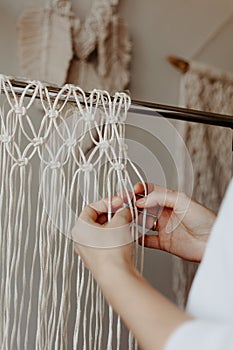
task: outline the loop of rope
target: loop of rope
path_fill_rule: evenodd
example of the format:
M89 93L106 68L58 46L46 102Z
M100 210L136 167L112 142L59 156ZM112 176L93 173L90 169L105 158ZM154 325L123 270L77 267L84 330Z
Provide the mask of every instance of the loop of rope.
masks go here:
M29 162L28 158L20 158L22 159L18 159L16 162L17 165L21 167L26 166Z
M43 145L44 141L45 143L44 138L40 137L41 138L35 138L31 140L33 141L31 141L34 147L39 147L37 146Z
M81 165L80 164L80 169L85 172L91 172L92 171L94 167L93 168L93 164L89 163L85 163Z
M77 141L75 139L69 138L67 139L66 139L65 143L67 147L73 147L76 143Z
M11 136L6 134L2 134L1 136L0 134L0 142L5 143L9 143L10 142L12 137Z
M48 113L48 117L52 119L56 119L59 115L59 112L56 110L49 110Z
M34 155L38 154L39 158L44 164L48 164L46 152L50 154L50 159L56 159L56 161L49 162L48 166L52 169L56 169L62 167L70 155L64 155L65 149L61 147L61 143L72 151L76 165L84 172L92 172L94 164L98 163L100 159L94 160L96 150L99 149L105 152L107 158L111 165L113 164L111 157L114 161L118 158L114 147L117 143L120 151L127 151L127 146L121 137L121 133L115 125L125 120L130 106L130 97L124 93L116 93L112 98L107 91L103 90L95 89L87 94L80 88L71 84L67 84L60 88L55 97L51 95L46 84L38 81L24 81L27 82L20 96L15 91L11 78L0 74L0 84L1 92L5 94L7 101L11 107L7 115L8 119L13 111L16 116L12 132L11 124L7 121L0 136L0 142L7 144L14 138L13 148L6 148L13 161L17 160L17 164L21 166L27 165ZM38 133L30 117L30 109L33 103L38 96L39 96L44 113ZM87 160L81 145L87 134L89 134L91 141L95 146ZM24 150L21 150L22 145L15 138L15 129L20 128L23 135L27 140L27 144ZM71 113L73 120L73 127L69 126L66 120L70 117L69 100L71 97L74 102L71 109L75 109L79 112ZM116 161L112 167L116 170L122 170L124 166ZM56 138L51 145L48 143L51 131ZM77 151L80 155L79 160L75 154L75 145L78 145ZM111 125L111 129L107 132L106 125ZM83 120L83 126L76 127ZM23 154L22 159L18 159L20 154ZM28 92L32 94L28 98ZM31 146L34 148L29 152ZM21 119L22 115L26 118Z
M102 141L98 143L98 147L103 150L107 150L110 146L110 143L107 141Z
M26 114L26 108L24 106L16 105L14 106L14 110L17 115L21 115L22 116Z
M53 169L58 169L62 167L62 164L61 163L57 161L58 162L55 161L53 161L49 163L49 168L55 170Z
M125 168L124 164L118 162L114 162L112 166L114 170L119 171L125 170L123 169Z
M37 298L37 307L38 326L36 332L36 348L52 348L55 342L55 348L60 348L59 339L66 336L66 326L68 322L69 311L66 306L66 299L72 284L70 266L76 262L73 257L70 261L68 240L63 244L62 235L56 235L54 228L68 236L67 232L71 227L74 212L70 209L74 203L76 218L81 208L99 198L109 198L107 219L111 220L111 206L110 199L116 192L118 183L120 194L134 192L132 183L128 176L126 183L122 179L127 176L126 166L127 160L123 151L127 150L124 137L125 128L122 122L125 120L131 99L124 93L116 93L112 98L107 91L95 90L87 94L80 88L69 84L51 93L46 85L35 81L28 82L22 93L14 91L13 83L8 77L0 76L0 88L8 104L7 108L0 109L1 125L0 141L7 146L1 147L3 179L6 183L2 191L9 190L5 197L10 199L5 203L9 214L1 217L9 217L9 226L8 237L15 237L9 246L15 250L6 252L12 261L7 267L6 290L12 291L13 281L22 258L29 262L26 256L31 237L29 229L34 231L36 239L29 284L25 277L23 281L23 291L29 286L29 308L25 336L27 349L27 340L30 336L30 326L31 314L34 310L30 303ZM86 328L88 307L82 316L82 292L87 294L91 291L93 300L92 281L88 278L87 289L85 282L85 271L79 259L76 279L78 304L74 335L74 348L78 348L79 316L85 320L83 338L89 340L88 348L101 348L101 338L96 327L95 346L92 341L92 319ZM17 328L16 322L22 323L21 310L26 310L27 293L20 298L21 311L14 304L19 294L16 286L16 294L6 293L4 308L5 321L4 342L10 337L12 345L16 335L11 331ZM30 163L34 155L38 155L40 166L39 192L34 191L33 168ZM40 269L40 276L38 296L34 294L33 271L38 262ZM109 333L107 349L111 349L113 320L112 308L110 312ZM60 283L57 277L61 267L67 283L62 284L62 291L57 293ZM39 121L33 105L37 97L39 97L40 107L39 112L44 113ZM95 311L101 327L103 317L98 317L98 311L103 309L103 300L98 298L99 306ZM18 313L11 323L10 313L11 303ZM35 203L36 219L30 213ZM29 222L26 234L23 230L28 217ZM58 322L56 310L58 303L60 308ZM118 344L120 344L120 330L118 322ZM24 253L20 247L22 241L24 245ZM53 287L48 286L53 277ZM18 234L21 230L24 234L23 238ZM44 329L49 330L44 336ZM6 251L4 245L1 253ZM57 330L56 343L54 335ZM18 171L17 167L27 167L23 168ZM46 318L47 310L50 315ZM131 203L131 197L127 201Z

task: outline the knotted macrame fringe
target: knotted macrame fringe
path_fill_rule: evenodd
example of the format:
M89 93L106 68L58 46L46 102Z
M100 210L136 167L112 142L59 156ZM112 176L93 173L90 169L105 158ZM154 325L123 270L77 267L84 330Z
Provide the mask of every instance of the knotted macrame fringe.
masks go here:
M22 93L17 94L10 77L0 76L0 119L1 123L0 142L0 222L0 346L1 350L16 349L60 349L120 349L127 344L129 349L137 348L137 343L122 325L120 319L106 303L91 274L85 269L80 257L74 254L73 243L70 237L70 231L81 210L89 203L105 197L112 197L117 191L122 194L129 190L133 193L132 174L143 183L143 179L135 166L127 156L127 147L125 141L125 121L130 104L130 99L125 93L116 93L112 99L106 91L94 90L87 96L78 86L66 85L61 88L57 95L52 97L46 86L39 82L29 81ZM132 233L137 239L137 214L134 198L128 197L128 204L135 219L135 225L132 225ZM141 252L136 241L135 246L135 263L142 271L143 263L143 248ZM27 97L29 90L33 92L31 97ZM109 200L109 219L111 218ZM145 231L145 216L143 227Z

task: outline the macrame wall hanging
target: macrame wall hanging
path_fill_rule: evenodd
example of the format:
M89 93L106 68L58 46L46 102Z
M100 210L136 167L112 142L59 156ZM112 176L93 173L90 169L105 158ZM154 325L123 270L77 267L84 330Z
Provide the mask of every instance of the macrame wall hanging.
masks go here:
M117 93L111 98L107 91L95 90L86 95L82 89L73 85L65 85L55 94L51 94L46 85L39 82L24 82L24 89L19 93L10 77L0 76L0 119L1 123L0 144L0 276L0 339L1 349L39 349L80 349L84 350L107 349L136 349L137 345L130 332L128 333L121 323L120 319L105 302L100 290L78 256L74 254L73 243L70 237L70 232L79 213L86 204L128 190L133 191L131 176L134 180L143 182L142 176L127 156L125 140L125 121L130 103L130 97L123 93ZM131 225L132 237L137 238L138 233L136 199L128 198L127 202L135 219L135 225ZM142 270L143 260L143 251L135 240L135 265Z
M230 181L232 173L232 156L231 152L232 138L232 130L227 128L187 122L180 125L180 131L192 159L194 178L194 184L192 196L198 201L207 207L217 212L224 196L225 191ZM233 115L233 74L222 72L217 69L195 62L190 62L188 71L182 76L181 85L181 103L183 107L222 114ZM178 304L184 308L187 298L198 264L185 261L174 257L174 282L173 284ZM189 179L187 175L187 166L183 161L180 168L183 175L182 183L183 191L187 190ZM180 150L180 157L182 157L183 150Z
M45 7L34 7L26 9L21 16L19 23L19 53L22 75L27 78L45 81L61 85L66 82L78 85L86 91L96 88L105 89L111 93L124 90L128 87L129 81L129 65L131 57L131 43L129 39L128 29L123 19L118 13L118 0L94 0L92 8L89 14L83 24L77 17L72 10L70 0L56 0L51 2Z

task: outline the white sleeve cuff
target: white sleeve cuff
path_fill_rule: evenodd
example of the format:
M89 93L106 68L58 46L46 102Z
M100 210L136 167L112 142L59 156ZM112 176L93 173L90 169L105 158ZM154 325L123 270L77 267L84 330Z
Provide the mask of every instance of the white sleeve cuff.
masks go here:
M192 320L185 323L176 329L171 335L166 343L165 350L205 350L211 349L212 350L233 350L233 325L224 323L211 322L202 320Z

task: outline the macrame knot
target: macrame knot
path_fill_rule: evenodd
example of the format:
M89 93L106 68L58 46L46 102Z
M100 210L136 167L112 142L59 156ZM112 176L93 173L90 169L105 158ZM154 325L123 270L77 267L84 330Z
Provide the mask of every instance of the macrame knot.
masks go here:
M124 164L116 162L113 164L113 166L114 170L118 171L122 171L124 168Z
M11 136L6 134L2 134L1 136L0 134L0 142L5 143L9 143L11 140Z
M18 115L22 115L22 116L26 114L26 108L23 106L15 105L14 108L15 113Z
M58 162L55 161L53 161L49 163L49 167L52 169L57 169L62 167L60 166L62 166L60 162L56 161Z
M29 161L28 158L20 158L22 159L18 159L16 162L17 165L21 167L22 166L26 166L27 165Z
M118 118L114 115L110 115L108 121L110 124L117 123L118 122Z
M91 172L93 169L93 164L89 163L84 163L86 164L82 164L80 167L82 171L87 172Z
M48 116L48 117L52 119L56 119L58 117L59 113L57 110L55 110L51 109L50 111L49 109Z
M103 141L99 142L99 148L103 150L107 150L108 149L110 145L108 141Z
M83 117L84 121L89 122L89 121L93 121L94 119L94 114L91 113L87 111L85 113L84 111L84 116Z
M44 143L44 139L41 137L39 138L34 138L32 141L33 146L36 147L37 147L43 144Z
M76 144L76 140L71 138L67 139L65 143L67 147L72 147Z

